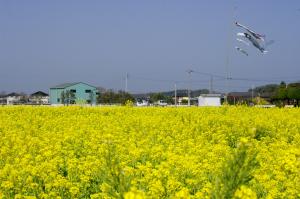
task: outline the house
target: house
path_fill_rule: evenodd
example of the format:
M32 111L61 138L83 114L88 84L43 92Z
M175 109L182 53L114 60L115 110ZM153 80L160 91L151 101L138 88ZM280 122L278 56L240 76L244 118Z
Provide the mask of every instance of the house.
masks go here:
M186 96L177 96L176 99L176 105L182 106L180 105L184 106L188 105L188 100L190 99ZM193 105L197 105L198 101L198 98L196 97L191 97L190 100L190 104ZM175 103L175 97L171 98L174 100Z
M24 94L17 93L13 92L14 93L10 93L5 96L6 98L6 104L9 105L20 104L24 104L28 102L27 96Z
M251 101L252 97L252 93L250 92L230 92L229 94L228 92L227 99L230 104L247 103L247 104Z
M272 102L272 93L268 92L261 93L248 91L249 92L234 92L228 93L227 99L230 104L253 104L253 100L258 97L268 102Z
M32 93L29 97L29 102L32 104L49 104L49 95L47 93L40 91L36 91L38 92Z
M55 86L50 88L50 104L54 105L61 104L72 104L79 103L96 104L96 98L98 94L97 88L94 86L81 82L76 82L74 83L66 83Z
M198 98L198 106L221 106L221 94L201 94Z
M0 105L6 105L7 103L6 94L3 93L2 95L0 92Z
M186 96L177 96L177 100L176 98L177 102L177 104L182 105L183 104L187 104L188 102L188 97ZM174 99L175 101L175 98Z

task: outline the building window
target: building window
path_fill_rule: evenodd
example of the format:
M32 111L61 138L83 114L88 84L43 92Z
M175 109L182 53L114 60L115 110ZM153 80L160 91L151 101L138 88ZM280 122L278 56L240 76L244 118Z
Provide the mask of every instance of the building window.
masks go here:
M75 89L71 89L70 92L75 93L76 93L76 90Z
M91 93L91 90L85 90L85 93Z
M57 98L57 102L60 102L60 98Z

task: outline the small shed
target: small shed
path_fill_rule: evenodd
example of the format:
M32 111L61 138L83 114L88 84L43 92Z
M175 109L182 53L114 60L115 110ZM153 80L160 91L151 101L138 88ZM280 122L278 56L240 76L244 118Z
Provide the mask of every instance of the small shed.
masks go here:
M67 83L58 85L50 88L50 104L54 105L57 104L74 104L78 101L84 101L88 104L96 104L96 99L98 92L96 87L82 82L77 82L73 83ZM68 95L65 94L68 93Z
M198 98L198 106L221 106L221 94L201 94Z

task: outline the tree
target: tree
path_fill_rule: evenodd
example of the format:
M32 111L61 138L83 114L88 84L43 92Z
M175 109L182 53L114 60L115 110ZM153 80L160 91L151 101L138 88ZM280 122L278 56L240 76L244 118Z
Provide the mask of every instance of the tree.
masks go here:
M288 85L287 90L287 97L288 99L293 101L295 105L299 106L300 94L300 83L292 83Z
M70 103L70 91L68 90L67 89L65 93L66 97L66 102L68 106Z
M134 98L130 93L123 91L119 91L117 95L118 101L120 103L123 105L124 105L129 101L130 101L134 102Z
M150 101L149 99L150 103L153 103L158 101L161 100L166 100L166 96L161 93L151 93L150 96Z
M181 104L186 105L188 104L188 100L186 99L182 99Z
M89 94L89 99L90 105L92 105L94 101L94 98L95 94L92 90Z
M120 104L125 105L127 101L134 101L134 98L130 93L122 91L119 91L116 93L111 90L109 90L101 94L101 96L98 96L97 101L98 103L105 104Z
M175 103L174 99L170 96L166 96L166 99L165 99L168 104L175 104Z
M101 98L100 95L99 95L97 99L98 103L105 104L112 104L113 102L114 100L115 102L114 95L114 94L112 90L108 90L101 94Z
M65 104L69 105L70 104L74 104L75 102L75 94L69 90L65 90L67 91L62 91L61 94L61 100L62 104L66 105Z
M101 104L104 96L104 93L101 93L101 96L100 94L98 95L97 96L96 100L97 104Z
M70 91L69 94L69 100L70 104L75 104L75 102L76 98L74 93Z
M285 82L281 82L279 86L276 90L274 95L273 98L272 96L273 100L280 102L280 105L285 105L287 100L288 100L287 93L287 86Z
M61 103L65 105L65 102L66 96L64 91L62 91L61 94Z
M253 90L255 93L259 93L261 94L265 93L274 94L278 88L280 86L276 84L268 84L266 85L257 87L256 86ZM250 92L252 91L252 89L247 90Z
M258 96L254 98L252 102L257 105L265 105L269 104L269 102L262 98Z

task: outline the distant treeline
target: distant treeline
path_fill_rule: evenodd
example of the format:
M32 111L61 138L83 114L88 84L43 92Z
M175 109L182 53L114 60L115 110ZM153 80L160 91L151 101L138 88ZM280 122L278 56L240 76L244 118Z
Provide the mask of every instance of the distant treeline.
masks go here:
M289 105L287 104L298 106L300 105L300 82L293 83L287 84L284 81L279 84L269 84L257 87L253 89L248 89L248 95L243 98L243 102L250 103L257 101L257 97L264 99L267 103L271 103L280 106ZM160 92L155 92L140 94L131 94L127 92L121 91L114 92L113 90L106 90L101 92L97 98L97 102L101 104L125 104L129 100L133 102L143 99L153 103L159 100L164 100L170 104L174 104L174 91ZM194 98L199 96L202 94L208 94L210 90L204 89L200 89L191 91L191 97ZM188 96L187 90L180 89L182 90L177 90L177 97L184 97ZM251 99L251 94L253 94L256 99Z
M257 87L253 89L254 90L250 89L247 91L250 93L254 93L254 95L265 99L270 103L275 104L279 106L290 105L294 105L299 106L300 98L300 82L293 83L287 84L284 82L279 83L281 84L270 84Z

